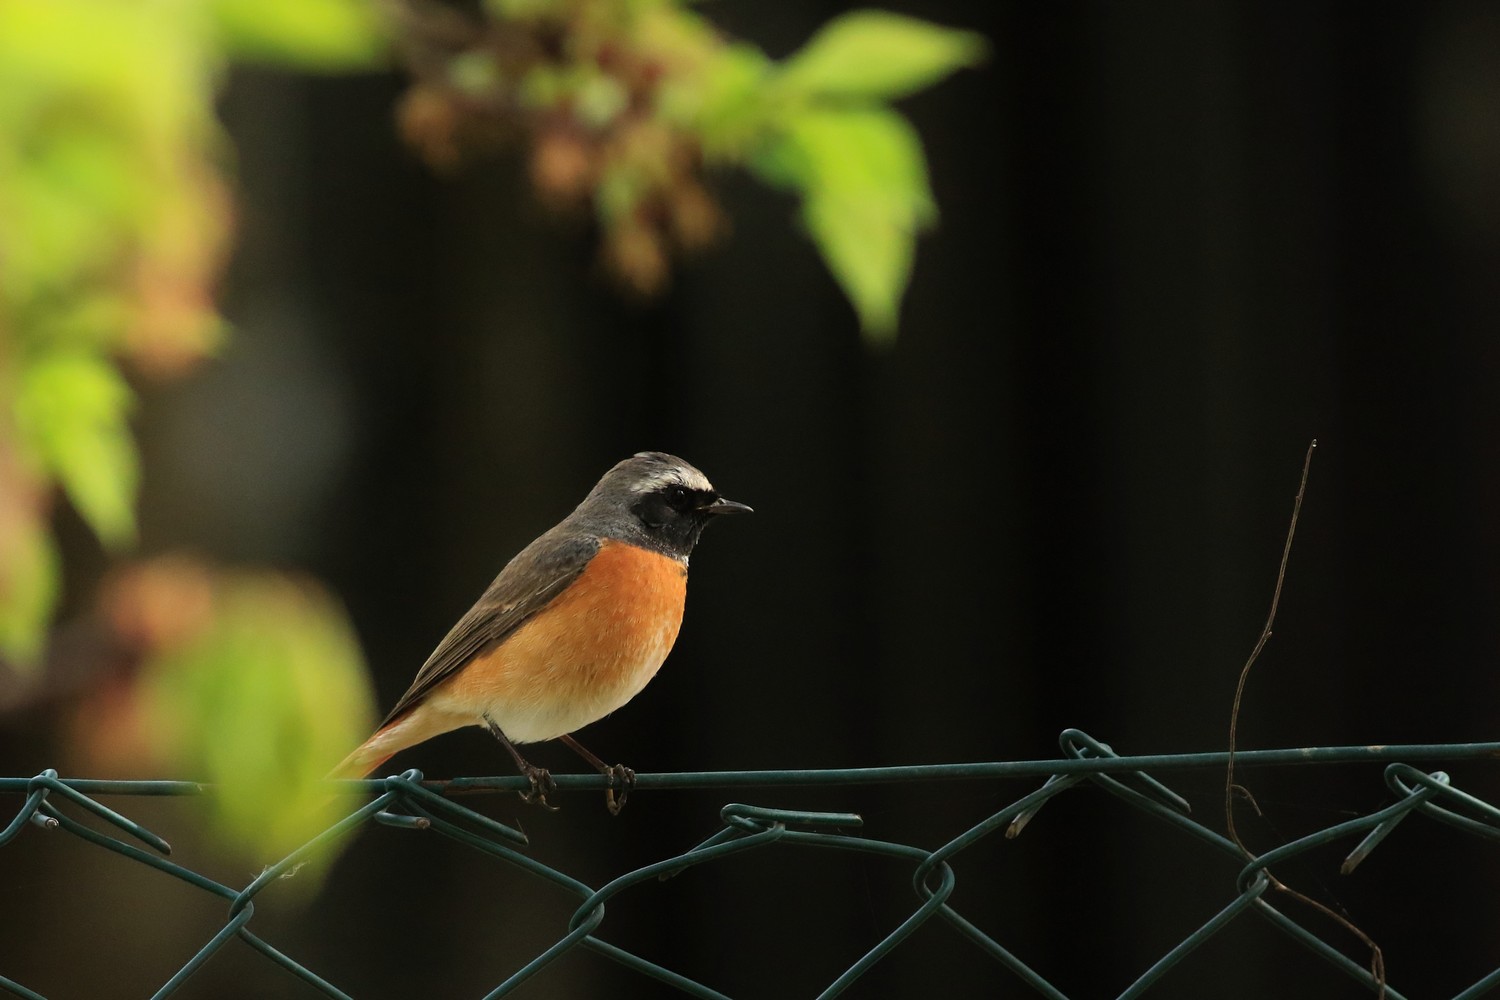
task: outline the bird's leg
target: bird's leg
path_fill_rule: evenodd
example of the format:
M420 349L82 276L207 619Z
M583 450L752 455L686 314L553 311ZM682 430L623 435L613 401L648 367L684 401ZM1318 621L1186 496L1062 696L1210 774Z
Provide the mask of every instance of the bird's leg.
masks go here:
M569 735L561 735L560 739L602 774L609 778L611 783L606 792L606 805L611 814L616 816L622 810L629 793L634 785L636 775L632 769L622 764L608 766L598 757ZM615 793L616 782L621 789L617 800Z
M499 726L489 715L485 714L483 718L489 731L511 755L521 774L530 781L530 790L520 796L523 801L536 804L554 812L559 808L548 803L547 796L557 791L556 783L548 771L530 764L518 751Z

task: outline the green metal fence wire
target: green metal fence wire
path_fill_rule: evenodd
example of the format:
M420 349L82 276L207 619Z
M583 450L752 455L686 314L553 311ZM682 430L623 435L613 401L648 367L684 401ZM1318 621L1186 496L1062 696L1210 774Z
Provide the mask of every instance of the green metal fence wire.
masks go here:
M1302 837L1249 861L1232 841L1191 816L1186 802L1152 775L1171 770L1226 768L1227 753L1122 756L1078 730L1062 733L1063 758L1055 760L797 771L688 772L638 775L636 789L715 789L918 782L941 780L1046 778L1040 786L934 850L859 836L862 819L856 814L793 811L733 803L722 807L722 827L689 851L639 868L596 889L526 855L527 836L445 797L443 791L522 791L527 783L520 777L463 778L433 783L414 770L382 779L340 782L343 791L375 794L372 800L237 890L167 859L170 849L165 840L93 797L197 795L207 789L193 782L62 779L52 769L30 778L0 778L0 793L25 797L19 810L0 833L0 849L28 829L68 833L223 899L228 905L226 923L152 998L168 997L234 938L326 996L350 1000L349 995L250 930L257 894L328 840L370 822L428 834L437 833L518 868L578 897L565 934L488 993L485 1000L505 996L572 949L589 949L693 997L727 1000L724 994L598 937L610 901L628 889L730 856L770 848L798 847L872 854L910 865L916 902L911 914L828 985L819 998L836 997L928 921L942 921L1043 998L1069 1000L1063 992L948 903L958 878L954 863L962 852L998 832L1014 837L1053 796L1090 781L1132 806L1218 848L1229 858L1223 909L1173 947L1118 995L1124 1000L1143 995L1197 948L1242 916L1253 913L1352 978L1394 1000L1405 1000L1395 983L1380 984L1370 971L1273 902L1271 867L1336 840L1354 843L1342 869L1349 872L1410 816L1426 817L1474 837L1500 842L1500 808L1454 787L1442 771L1425 772L1405 762L1500 758L1500 743L1333 747L1248 751L1234 755L1238 766L1382 762L1393 801L1383 808ZM1454 1000L1471 1000L1500 988L1500 966L1457 994ZM606 779L596 775L557 775L561 789L603 789ZM103 834L69 815L74 810L94 814L125 836ZM43 995L0 974L0 989L28 1000L45 1000Z

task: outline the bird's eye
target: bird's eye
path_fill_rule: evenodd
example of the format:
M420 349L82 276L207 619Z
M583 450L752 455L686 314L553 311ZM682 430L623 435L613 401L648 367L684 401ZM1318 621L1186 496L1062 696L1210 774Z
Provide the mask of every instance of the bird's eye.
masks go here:
M670 506L678 510L684 510L689 504L689 493L683 486L673 486L667 492L667 501Z

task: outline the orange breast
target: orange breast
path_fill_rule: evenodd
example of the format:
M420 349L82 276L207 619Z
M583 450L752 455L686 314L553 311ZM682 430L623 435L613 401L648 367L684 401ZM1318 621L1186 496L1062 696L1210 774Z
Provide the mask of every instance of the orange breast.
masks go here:
M639 692L655 674L675 643L684 610L687 568L675 559L624 543L607 541L568 589L493 650L470 662L431 696L435 706L449 712L489 714L513 742L537 742L571 732L614 711Z

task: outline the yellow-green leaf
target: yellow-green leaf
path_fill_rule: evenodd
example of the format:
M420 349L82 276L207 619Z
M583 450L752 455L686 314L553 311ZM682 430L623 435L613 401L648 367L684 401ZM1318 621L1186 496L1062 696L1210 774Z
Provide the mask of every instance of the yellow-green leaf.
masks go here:
M858 314L865 334L879 342L889 342L896 333L900 302L909 281L914 254L914 232L879 204L822 193L810 195L803 204L802 219L825 261Z
M48 628L59 591L58 557L51 537L41 522L9 521L0 527L0 657L19 670L32 671L40 666Z
M751 165L768 182L802 191L802 220L833 274L856 309L866 334L883 341L894 335L900 302L909 281L917 233L935 223L936 213L919 139L904 117L886 108L813 108L792 117L779 135Z
M387 29L380 13L381 5L370 0L213 0L211 10L227 53L232 57L287 65L304 70L329 72L379 67L387 45Z
M833 19L785 63L778 82L786 92L826 97L863 98L897 98L931 85L959 68L976 65L984 58L988 47L983 37L973 32L951 29L913 18L880 11L855 11Z
M213 800L215 830L227 847L265 863L283 856L357 805L332 795L323 779L332 765L367 736L373 720L373 699L358 643L342 609L323 589L310 581L270 572L240 572L212 575L212 615L194 638L148 662L143 678L143 705L157 756L176 772L195 775L219 786ZM150 571L191 577L204 571L192 564L162 560Z
M760 50L744 43L712 47L699 63L697 72L664 78L658 98L658 108L667 120L683 124L697 133L707 159L721 162L741 158L763 129L772 107L767 101L765 82L773 64Z
M135 537L134 503L138 484L138 459L126 419L133 400L131 390L117 370L106 359L77 351L49 355L26 366L22 373L16 413L22 444L60 481L77 510L105 543L116 548L132 543Z

